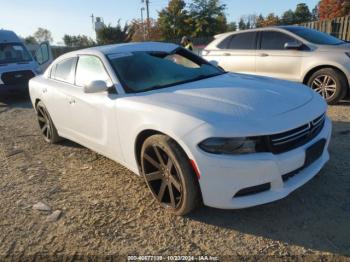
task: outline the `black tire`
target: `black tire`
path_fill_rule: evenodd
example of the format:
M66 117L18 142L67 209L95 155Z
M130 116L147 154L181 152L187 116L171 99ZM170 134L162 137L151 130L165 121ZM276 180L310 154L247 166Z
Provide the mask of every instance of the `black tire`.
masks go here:
M57 130L45 106L41 101L39 101L36 106L37 117L39 126L41 133L43 136L45 141L49 143L54 144L62 140L62 139L58 134Z
M331 68L324 68L319 70L312 74L307 83L310 87L320 94L326 100L328 104L332 105L337 103L344 98L347 92L348 86L347 80L345 76L338 70ZM326 82L328 81L330 88L327 88Z
M201 196L198 181L190 162L182 148L172 139L164 135L155 135L146 139L141 150L141 160L142 174L153 196L160 205L175 215L183 216L189 213L201 204Z

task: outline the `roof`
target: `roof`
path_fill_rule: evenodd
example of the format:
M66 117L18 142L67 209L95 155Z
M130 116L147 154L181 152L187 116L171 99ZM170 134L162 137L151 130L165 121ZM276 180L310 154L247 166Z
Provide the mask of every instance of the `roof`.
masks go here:
M275 30L283 30L292 29L305 28L302 26L288 25L286 26L273 26L257 28L242 30L230 32L228 32L216 35L215 38L219 38L233 34L245 32L251 32L262 31L274 29Z
M2 30L1 28L0 33L0 43L10 42L15 43L21 42L21 41L17 35L12 31L6 30Z
M178 46L178 45L170 43L150 42L136 42L134 43L118 44L101 46L93 47L85 49L79 51L82 52L95 51L100 52L106 55L110 54L126 52L145 51L157 51L170 52L179 47Z

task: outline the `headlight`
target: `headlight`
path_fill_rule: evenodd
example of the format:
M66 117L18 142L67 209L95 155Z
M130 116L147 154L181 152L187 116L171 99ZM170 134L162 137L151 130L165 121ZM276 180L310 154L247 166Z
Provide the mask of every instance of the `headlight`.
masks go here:
M214 154L226 154L231 155L246 154L258 152L263 152L262 147L261 139L257 137L258 138L247 138L209 138L203 141L199 145L199 147L206 152Z
M350 52L346 52L345 54L349 57L350 57Z

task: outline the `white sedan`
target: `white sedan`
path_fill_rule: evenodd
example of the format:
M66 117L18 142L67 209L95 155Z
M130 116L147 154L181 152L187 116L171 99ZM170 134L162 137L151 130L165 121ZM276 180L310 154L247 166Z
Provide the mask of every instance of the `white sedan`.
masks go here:
M164 208L177 215L184 215L202 203L209 206L227 209L245 208L270 202L283 198L315 176L329 159L328 149L331 133L331 122L326 115L327 106L321 97L306 86L285 81L225 72L192 53L174 44L156 43L135 43L97 47L73 52L60 56L47 70L44 75L36 77L30 81L30 96L37 115L40 128L45 140L50 143L56 143L62 138L70 139L122 164L137 174L143 176L153 196Z

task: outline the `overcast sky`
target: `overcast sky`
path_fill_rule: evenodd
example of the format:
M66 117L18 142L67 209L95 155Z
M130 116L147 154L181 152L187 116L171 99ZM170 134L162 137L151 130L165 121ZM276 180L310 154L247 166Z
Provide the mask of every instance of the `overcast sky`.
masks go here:
M12 30L24 37L33 34L38 27L48 28L52 33L55 43L62 42L62 38L64 34L69 34L73 35L82 34L95 38L91 23L91 14L103 17L106 23L116 24L119 18L123 23L140 17L140 9L143 5L140 0L45 0L11 0L9 1L1 0L0 9L1 13L0 18L0 28ZM247 1L241 0L222 0L221 2L227 5L226 13L229 21L238 21L242 15L262 13L264 15L273 12L279 15L288 9L295 9L297 3L304 2L309 5L311 11L319 0L306 0L302 1L286 0L251 0ZM153 18L157 18L157 12L167 5L168 0L151 0L150 10Z

